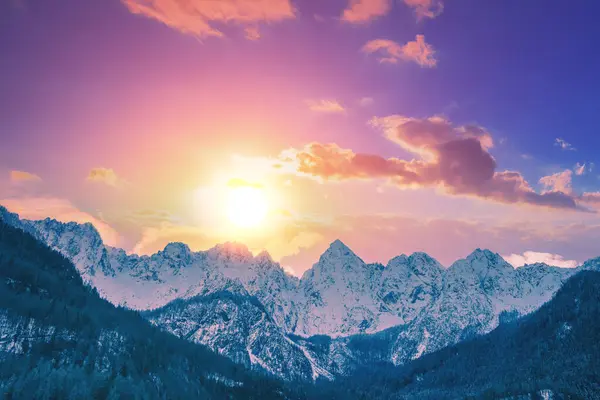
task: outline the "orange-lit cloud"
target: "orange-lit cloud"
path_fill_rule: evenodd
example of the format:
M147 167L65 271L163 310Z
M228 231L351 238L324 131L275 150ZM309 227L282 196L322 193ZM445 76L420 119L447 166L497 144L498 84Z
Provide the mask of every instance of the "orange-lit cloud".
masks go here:
M14 171L10 171L10 180L13 182L37 182L41 181L41 179L38 175L31 173L23 171L13 170Z
M416 63L422 67L431 68L437 66L437 60L435 56L436 52L432 46L425 41L424 35L417 35L414 41L410 41L403 45L391 40L382 39L378 39L370 41L361 49L368 54L375 53L379 54L379 61L382 63L397 63L400 61L411 61Z
M329 100L323 99L325 100L307 100L306 103L311 111L323 113L345 113L346 111L344 107L336 100Z
M443 2L440 0L404 0L404 3L409 7L413 8L418 20L426 18L434 18L440 15L444 8Z
M343 21L351 23L366 23L389 13L392 7L392 0L350 0L348 6L343 12L341 18Z
M33 220L39 220L47 218L52 218L62 222L92 223L96 227L106 245L115 246L119 243L119 235L112 227L100 219L80 210L68 201L63 199L48 197L27 197L25 198L11 198L0 200L0 204L4 206L10 211L18 214L21 218Z
M98 167L100 168L93 168L89 173L86 179L92 182L98 182L106 184L110 186L117 186L121 181L120 179L113 169Z
M565 171L540 178L539 182L543 185L546 192L561 192L567 194L572 194L572 178L573 172L570 170L565 170Z
M417 157L409 161L396 158L385 158L377 155L356 153L333 144L312 143L301 149L284 152L282 156L284 160L291 160L298 173L319 178L340 180L355 179L371 179L384 178L400 188L436 187L448 194L472 196L507 204L518 203L552 208L586 210L577 204L576 199L567 192L560 191L566 186L553 186L547 192L537 193L519 172L511 171L496 171L497 166L496 161L488 151L493 145L492 137L482 128L474 125L456 127L441 117L422 119L408 118L400 116L393 116L374 120L373 125L383 129L386 137Z
M132 13L143 15L161 22L184 33L200 37L221 37L225 35L216 27L220 24L231 24L249 26L251 30L259 23L277 22L287 19L295 18L295 10L290 0L121 0ZM251 31L250 38L257 39L257 31ZM248 30L245 31L248 37Z

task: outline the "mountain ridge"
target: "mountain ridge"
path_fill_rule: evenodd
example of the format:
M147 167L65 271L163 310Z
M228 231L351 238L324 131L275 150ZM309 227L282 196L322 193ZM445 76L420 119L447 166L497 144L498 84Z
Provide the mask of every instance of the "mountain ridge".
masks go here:
M291 380L306 376L331 378L360 366L364 359L386 361L399 365L429 353L477 335L488 333L505 320L534 311L551 298L565 280L577 271L548 266L544 264L514 268L493 251L478 249L446 268L424 252L394 257L386 265L366 263L340 240L334 241L313 266L299 279L290 275L264 251L255 256L241 243L224 243L206 251L194 252L184 243L170 243L162 250L148 257L129 254L121 249L107 247L95 239L97 234L84 227L76 234L77 225L23 220L0 209L0 217L29 231L74 262L85 281L113 303L141 310L164 310L173 300L188 302L182 309L194 309L196 298L209 296L214 301L206 306L206 310L221 310L227 316L219 320L207 320L198 313L188 312L186 319L173 325L173 314L165 313L163 319L154 312L153 323L171 332L193 325L206 334L194 336L193 342L205 344L218 352L220 344L230 341L231 357L265 370L280 371L278 376ZM234 302L218 301L213 295L224 291L256 298L266 310L265 322L270 332L270 341L261 342L264 357L257 356L239 332L248 332L247 323L264 312L251 307L252 301ZM278 345L289 348L290 362L299 368L283 371L281 362L268 355L276 353ZM380 346L373 357L364 354L365 347ZM324 336L331 338L316 345L311 338ZM586 268L598 268L600 262L589 261ZM247 357L240 355L239 348L247 350Z

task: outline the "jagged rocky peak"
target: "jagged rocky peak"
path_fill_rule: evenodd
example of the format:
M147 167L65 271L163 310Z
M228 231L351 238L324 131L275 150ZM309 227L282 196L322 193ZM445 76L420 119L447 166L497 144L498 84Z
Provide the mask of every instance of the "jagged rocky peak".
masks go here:
M265 250L263 250L255 257L255 261L260 264L273 264L274 262L270 254Z
M343 257L352 256L357 257L355 253L347 246L340 240L338 239L331 243L326 251L323 255L324 256L326 255L332 257Z
M207 251L209 258L213 259L239 263L252 261L253 255L246 245L240 243L234 242L227 242L222 244L217 245Z
M313 266L312 270L316 269L324 271L336 271L342 269L348 271L354 271L358 268L360 270L366 269L366 265L363 260L359 257L347 246L339 240L332 242L328 248L320 257L318 263Z
M576 269L580 270L585 270L600 271L600 257L590 259L584 262L581 266Z
M162 252L164 256L172 259L183 260L189 260L192 253L188 245L180 242L175 242L167 244L167 245Z
M442 273L444 269L442 265L435 259L423 252L416 252L408 256L404 254L395 257L389 261L386 268L393 270L401 268L406 268L416 275L420 276L423 275L438 275Z
M456 261L450 268L450 270L462 270L467 269L479 276L487 274L492 271L498 272L503 271L510 272L514 271L514 267L506 261L498 254L486 249L476 249L465 259Z

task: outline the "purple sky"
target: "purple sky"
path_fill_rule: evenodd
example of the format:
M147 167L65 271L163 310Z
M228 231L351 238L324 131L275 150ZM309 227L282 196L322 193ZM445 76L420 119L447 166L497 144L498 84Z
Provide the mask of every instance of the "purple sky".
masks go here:
M94 221L108 243L143 253L156 251L171 241L184 241L199 250L227 240L245 241L255 252L264 249L298 274L310 266L331 241L339 237L368 261L385 261L395 255L421 250L448 264L477 247L487 247L518 262L542 259L561 264L561 258L581 262L598 254L596 245L600 183L595 165L600 140L597 131L600 55L593 51L600 38L600 27L595 21L600 4L590 1L575 5L549 0L443 0L329 0L224 0L217 5L203 0L88 0L16 0L0 3L0 203L30 218L56 217L63 220ZM236 229L224 219L223 198L232 179L260 187L269 202L266 221L252 229Z

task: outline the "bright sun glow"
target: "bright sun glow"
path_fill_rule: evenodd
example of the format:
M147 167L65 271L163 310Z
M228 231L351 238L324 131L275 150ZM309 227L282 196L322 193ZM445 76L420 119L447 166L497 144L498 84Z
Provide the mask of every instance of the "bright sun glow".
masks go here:
M242 186L231 188L228 196L227 213L229 220L235 225L242 228L253 228L258 226L262 223L266 216L268 211L268 204L263 190L259 188L247 186Z

